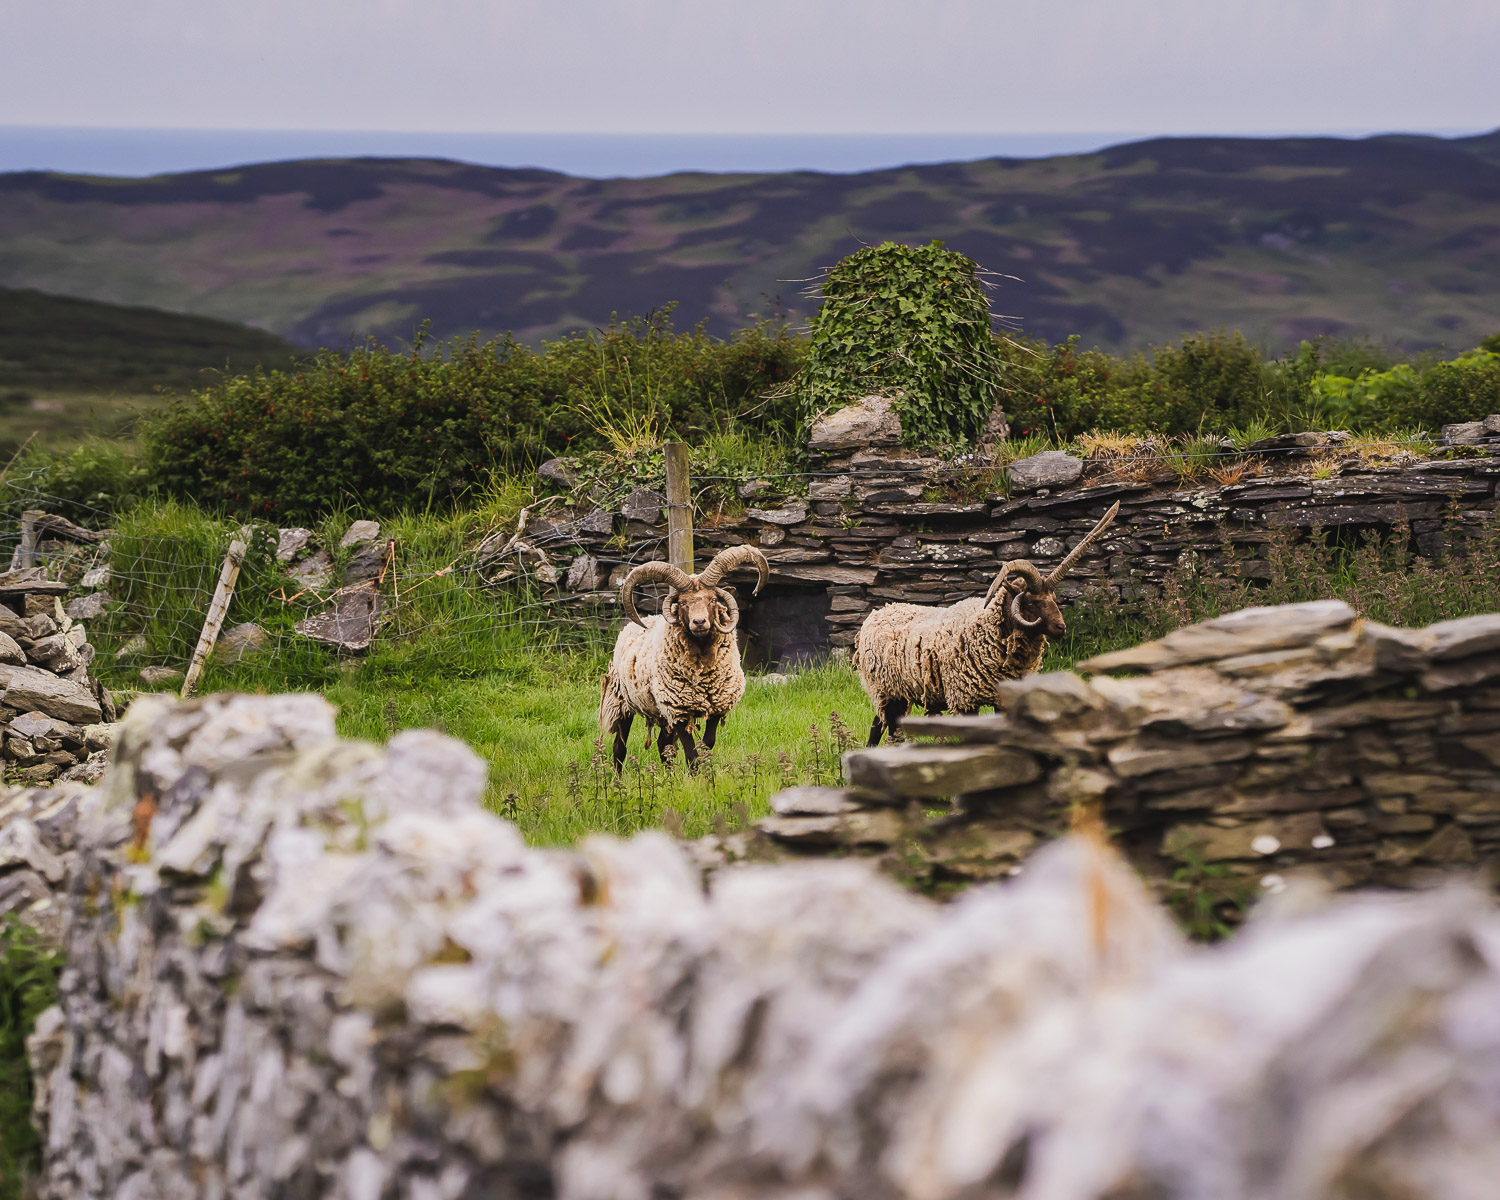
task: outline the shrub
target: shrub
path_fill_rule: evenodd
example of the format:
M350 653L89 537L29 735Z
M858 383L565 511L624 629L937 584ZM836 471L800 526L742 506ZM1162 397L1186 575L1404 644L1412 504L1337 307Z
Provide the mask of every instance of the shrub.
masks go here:
M692 436L721 428L735 413L754 412L761 428L775 437L789 431L796 419L791 403L773 394L798 367L803 346L783 328L762 323L723 343L701 330L674 332L669 310L530 349L508 336L482 343L472 338L429 350L421 336L410 353L395 353L373 342L342 355L324 352L294 371L255 371L194 393L142 425L150 484L163 492L238 514L304 521L345 505L369 512L452 505L499 470L513 471L554 453L606 445L622 422L647 433Z
M1080 351L1077 335L1051 347L1039 342L1014 341L1009 355L1018 384L1006 390L1006 405L1013 427L1023 432L1045 430L1059 437L1074 437L1097 429L1174 434L1225 431L1253 420L1267 409L1267 392L1274 389L1259 351L1239 334L1221 331L1184 336L1178 345L1156 348L1149 359L1144 353L1121 359L1096 350Z
M906 438L913 444L946 445L976 441L1000 397L1000 382L1004 364L993 337L987 299L972 260L935 242L920 248L889 242L847 255L826 274L821 285L822 305L810 324L811 346L795 388L806 419L841 407L863 395L875 392L894 397Z

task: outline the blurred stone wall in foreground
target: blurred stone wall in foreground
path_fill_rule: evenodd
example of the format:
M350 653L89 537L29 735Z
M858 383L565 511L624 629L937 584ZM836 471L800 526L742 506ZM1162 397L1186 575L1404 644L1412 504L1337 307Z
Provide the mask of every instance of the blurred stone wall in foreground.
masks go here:
M1034 1200L1342 1197L1491 1199L1500 1165L1500 920L1483 889L1454 885L1420 893L1328 896L1294 885L1275 896L1235 939L1210 949L1188 945L1120 857L1084 836L1049 842L1010 883L979 885L948 906L907 892L859 860L729 864L704 878L688 847L659 834L587 841L575 851L528 849L510 825L479 808L485 769L463 745L429 732L402 733L383 748L337 739L329 706L315 696L212 696L181 704L140 699L126 717L110 770L99 788L10 795L0 841L53 856L68 960L60 1005L44 1014L31 1043L47 1152L40 1197L211 1200L220 1197L563 1197L569 1200L1024 1197ZM1037 684L1032 715L1044 729L1048 690Z

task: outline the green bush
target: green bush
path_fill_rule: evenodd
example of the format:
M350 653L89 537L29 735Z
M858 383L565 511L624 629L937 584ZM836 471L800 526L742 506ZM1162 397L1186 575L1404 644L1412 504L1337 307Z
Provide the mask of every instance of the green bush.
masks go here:
M0 1200L20 1200L25 1176L38 1165L39 1142L30 1121L32 1085L24 1044L40 1012L56 1001L61 956L44 945L33 932L10 916L0 917Z
M1001 395L1000 380L1005 366L994 339L986 296L973 261L934 242L920 248L890 242L846 256L825 275L821 288L823 304L811 323L811 346L795 387L807 420L874 391L894 397L906 438L914 444L950 445L976 441Z
M674 332L669 310L531 349L507 336L483 343L471 338L430 351L421 338L410 353L395 353L373 342L344 355L322 353L296 371L255 371L194 393L142 425L150 484L162 492L237 514L306 520L343 506L376 513L452 504L486 482L495 470L513 471L553 454L608 445L624 423L650 436L696 436L720 429L733 415L754 412L761 429L775 437L789 433L796 418L790 401L774 394L799 365L802 345L782 327L760 325L721 342L695 330Z

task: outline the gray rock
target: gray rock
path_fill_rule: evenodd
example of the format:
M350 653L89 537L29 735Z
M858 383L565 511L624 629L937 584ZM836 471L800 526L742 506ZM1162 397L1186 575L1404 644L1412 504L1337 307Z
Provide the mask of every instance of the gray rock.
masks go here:
M149 651L149 645L146 638L142 635L135 635L127 640L116 653L116 660L122 663L128 663L140 657Z
M7 667L8 683L0 697L0 703L24 713L34 711L74 724L92 724L100 721L102 714L99 703L90 689L76 682L59 678L47 672L28 667Z
M758 479L739 484L736 488L736 495L743 500L750 500L761 494L772 490L773 486L768 480Z
M331 555L327 549L320 549L287 571L287 575L302 587L307 589L320 590L328 585L333 579L333 564Z
M769 800L773 809L779 816L836 815L858 811L862 806L849 792L839 788L815 786L798 786L775 793Z
M89 569L82 576L80 580L80 587L87 589L102 589L108 584L110 577L110 568L106 563Z
M577 467L565 458L552 458L542 463L536 470L537 477L542 480L569 489L575 486L579 477Z
M1010 428L1006 414L1002 406L997 403L992 410L987 420L986 427L981 437L981 446L993 446L998 443L1008 440L1010 436Z
M620 588L633 568L629 563L619 563L612 568L608 580L608 587L613 590Z
M612 514L602 508L596 507L577 523L578 532L598 537L608 537L613 533L614 525L614 519Z
M997 747L892 745L848 752L844 757L845 776L850 785L892 798L943 798L1030 782L1041 776L1041 765L1033 755Z
M80 745L85 743L85 731L74 724L54 718L38 711L31 711L14 718L10 725L11 732L23 738L30 739L46 738L61 739Z
M323 643L345 650L365 650L370 646L384 608L384 598L370 582L339 589L332 597L330 606L322 612L297 622L294 628L297 633Z
M24 665L26 661L26 656L19 644L9 634L0 632L0 663L16 665Z
M666 503L665 497L659 492L645 488L637 488L626 496L621 507L622 514L629 519L642 522L649 525L656 525L662 518L662 510Z
M835 412L820 417L814 421L810 432L809 449L815 452L835 453L877 446L899 445L902 437L901 423L890 398L870 394Z
M1021 491L1032 491L1042 488L1053 488L1066 487L1075 483L1082 477L1084 466L1082 461L1060 451L1044 451L1009 464L1007 469L1012 488Z
M586 553L575 558L569 569L566 581L567 588L571 591L595 591L602 587L604 578L599 561L592 555Z
M762 685L773 686L779 686L787 684L790 680L789 676L783 673L769 672L756 677Z
M141 681L149 688L172 688L180 684L184 678L184 672L180 669L163 665L151 665L141 669L139 673Z
M283 564L293 561L308 545L313 535L311 530L301 527L279 528L276 561Z
M769 548L778 546L786 541L787 535L784 529L772 525L761 528L758 532L757 537L758 544L762 547Z
M344 584L352 584L377 579L385 569L390 553L391 542L379 541L368 545L353 555L344 567L341 578Z
M1443 441L1455 445L1478 445L1500 437L1500 414L1493 414L1480 421L1452 424L1442 426L1441 434Z
M66 605L64 612L72 620L94 620L104 615L112 598L108 592L98 591L74 598Z
M779 526L790 526L800 524L806 521L808 517L807 503L794 500L781 509L766 509L750 508L746 514L747 518Z
M67 633L57 633L31 642L26 656L30 661L58 674L74 669L83 663L76 644Z
M371 520L357 520L352 522L339 544L339 549L347 549L366 544L375 540L380 537L380 526L378 522Z
M236 663L248 656L264 651L270 644L271 636L267 630L253 622L243 622L230 628L219 637L214 649L214 657L223 663Z

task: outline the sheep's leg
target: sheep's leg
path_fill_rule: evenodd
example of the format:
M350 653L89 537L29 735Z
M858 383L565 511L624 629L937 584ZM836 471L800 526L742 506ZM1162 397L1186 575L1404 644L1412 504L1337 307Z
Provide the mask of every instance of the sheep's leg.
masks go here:
M715 745L718 728L723 719L723 714L711 714L707 720L704 735L704 746L711 751Z
M659 730L657 738L657 747L659 756L664 763L668 762L667 748L675 740L670 726L662 725Z
M621 715L615 727L613 750L613 762L616 775L621 772L627 752L627 744L634 717L630 712Z
M691 723L683 725L678 734L690 772L696 770L698 751L693 738Z
M907 712L910 705L904 700L898 698L888 700L877 714L872 724L868 747L875 747L879 742L882 735L887 729L894 730L896 724Z
M925 712L927 716L931 716L942 715L946 710L944 706L939 704L925 706Z

